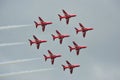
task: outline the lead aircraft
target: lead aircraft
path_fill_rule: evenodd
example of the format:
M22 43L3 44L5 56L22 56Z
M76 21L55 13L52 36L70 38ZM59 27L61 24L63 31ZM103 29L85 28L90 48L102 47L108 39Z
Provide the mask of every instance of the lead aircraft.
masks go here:
M51 59L51 64L54 64L54 59L62 56L59 54L55 55L57 54L53 54L50 50L48 50L49 56L43 55L45 59L46 62L48 60L46 59Z
M52 24L52 22L48 22L44 21L41 17L38 17L40 21L41 22L36 23L38 22L34 21L36 28L40 25L41 25L43 33L45 30L46 25Z
M58 14L60 21L64 18L66 19L66 24L69 24L69 20L71 17L75 17L77 15L73 14L69 14L64 10L61 11L65 14L62 16L59 14Z
M46 40L42 40L38 39L34 34L33 37L35 40L30 40L29 38L30 46L33 44L36 44L38 50L39 48L41 43L43 43L48 42Z
M70 73L72 74L73 73L73 69L77 67L80 67L80 65L76 64L72 64L68 61L66 59L67 66L63 65L62 65L64 72L66 68L67 70L67 68L70 69Z
M70 37L68 34L62 34L57 30L56 29L57 36L56 36L52 34L51 34L53 38L54 41L57 37L60 41L60 44L62 44L63 38Z

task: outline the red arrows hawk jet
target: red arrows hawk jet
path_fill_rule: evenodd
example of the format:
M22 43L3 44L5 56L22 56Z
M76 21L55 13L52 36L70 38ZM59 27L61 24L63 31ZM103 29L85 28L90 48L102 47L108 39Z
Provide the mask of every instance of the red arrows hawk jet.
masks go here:
M48 42L46 40L42 40L38 39L34 34L33 37L35 40L30 40L29 38L30 46L33 44L36 44L38 50L39 48L41 43Z
M80 46L74 41L73 40L74 47L68 46L70 50L71 53L72 50L76 50L76 54L79 55L80 49L87 48L87 46Z
M83 33L83 37L87 36L86 35L86 32L90 30L93 30L93 28L88 28L84 27L80 22L79 24L81 28L82 29L75 28L76 32L77 35L79 33L77 32L82 32Z
M51 64L54 64L54 59L60 57L61 57L61 55L57 55L53 54L50 50L48 50L49 56L44 55L45 61L48 59L51 59Z
M70 37L70 36L66 34L61 34L57 29L56 32L58 35L59 36L56 36L52 34L51 34L53 38L54 41L57 37L60 41L60 44L62 44L63 38Z
M66 68L67 70L67 68L70 69L70 73L72 74L73 70L73 68L77 67L81 67L79 66L81 65L75 64L74 65L67 61L65 62L69 65L68 66L62 65L64 72Z
M38 17L40 21L38 24L36 21L34 21L36 28L40 25L41 25L43 33L45 30L45 26L53 23L51 22L46 22L40 17Z
M77 15L73 14L69 14L64 10L62 10L64 14L64 16L61 16L59 13L58 15L60 19L60 22L64 17L66 20L66 24L70 23L69 22L69 20L71 17L75 17Z

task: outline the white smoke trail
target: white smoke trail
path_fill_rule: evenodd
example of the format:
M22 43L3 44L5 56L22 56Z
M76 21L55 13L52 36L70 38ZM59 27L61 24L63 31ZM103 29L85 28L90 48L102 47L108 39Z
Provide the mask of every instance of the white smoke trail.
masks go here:
M2 74L0 74L0 77L6 77L19 75L25 74L29 73L40 72L46 71L53 70L53 68L49 68L45 69L40 69L28 71L26 71L14 72Z
M0 30L8 29L17 28L28 27L33 25L14 25L12 26L0 26Z
M0 65L12 64L25 62L36 60L39 60L41 58L32 58L30 59L24 59L11 61L4 62L0 62Z
M26 44L26 42L15 42L13 43L4 43L0 44L0 47L6 46L10 46L19 45Z

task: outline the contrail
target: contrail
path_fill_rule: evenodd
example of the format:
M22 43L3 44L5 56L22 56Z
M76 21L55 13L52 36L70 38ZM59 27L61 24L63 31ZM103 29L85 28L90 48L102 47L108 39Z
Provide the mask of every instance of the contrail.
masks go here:
M40 69L28 71L26 71L14 72L2 74L0 74L0 77L6 77L19 75L25 74L29 73L40 72L46 71L53 70L53 68L48 68L44 69Z
M0 47L9 46L19 45L26 44L26 42L16 42L12 43L4 43L0 44Z
M17 28L28 27L33 25L13 25L11 26L0 26L0 30L8 29Z
M0 65L13 64L25 62L36 60L39 60L41 58L32 58L30 59L24 59L11 61L4 62L0 62Z

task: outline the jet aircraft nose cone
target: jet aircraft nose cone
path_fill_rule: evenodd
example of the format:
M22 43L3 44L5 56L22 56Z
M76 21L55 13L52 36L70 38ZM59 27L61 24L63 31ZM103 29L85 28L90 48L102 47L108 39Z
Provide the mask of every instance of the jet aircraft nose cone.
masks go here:
M43 42L48 42L46 40Z
M59 55L60 58L62 55Z
M70 35L67 35L67 37L70 37Z
M76 17L78 15L73 15L73 17Z
M80 65L77 66L80 67Z
M84 46L84 48L87 48L87 46Z
M49 24L52 24L52 22L49 22Z
M76 65L76 67L80 67L80 65Z

